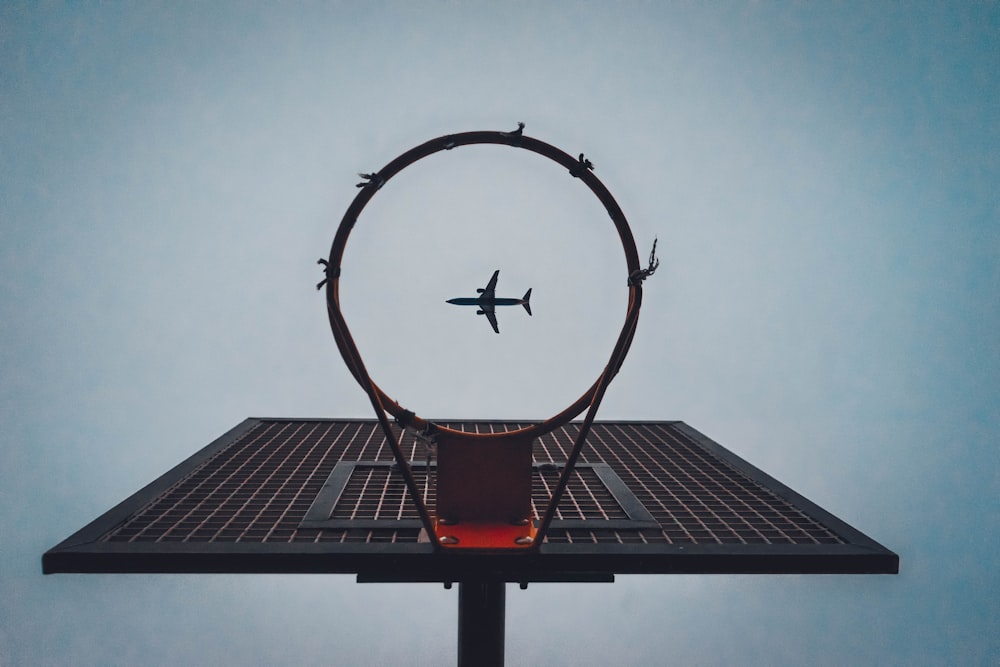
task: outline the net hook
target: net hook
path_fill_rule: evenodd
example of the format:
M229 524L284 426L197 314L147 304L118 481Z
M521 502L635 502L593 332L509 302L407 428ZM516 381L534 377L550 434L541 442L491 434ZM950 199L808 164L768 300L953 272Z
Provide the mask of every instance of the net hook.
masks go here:
M659 265L659 259L655 256L658 238L654 238L654 243L650 253L648 267L644 269L639 269L630 274L628 281L629 286L635 286L640 284L648 277L654 274Z

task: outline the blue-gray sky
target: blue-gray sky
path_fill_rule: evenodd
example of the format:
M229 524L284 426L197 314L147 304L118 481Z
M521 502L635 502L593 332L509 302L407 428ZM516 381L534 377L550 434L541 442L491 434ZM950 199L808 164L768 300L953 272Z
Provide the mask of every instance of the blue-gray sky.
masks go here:
M1000 11L996 2L787 4L759 3L210 3L7 3L0 15L0 664L449 664L455 660L456 595L433 585L358 585L349 577L40 575L41 553L247 416L370 416L367 400L344 368L329 334L316 264L355 192L355 172L376 169L415 144L447 132L527 126L526 133L592 159L631 223L642 253L658 235L662 266L648 284L636 342L601 411L602 419L682 419L901 554L899 576L622 577L613 585L539 585L507 595L507 664L987 665L1000 661L998 574L1000 375ZM379 192L350 241L342 286L345 313L378 383L428 418L545 418L596 379L624 313L624 264L608 219L578 182L540 158L507 149L468 148L420 162ZM469 311L443 304L480 286L497 267L504 296L534 287L532 319L518 309L501 313L499 337Z

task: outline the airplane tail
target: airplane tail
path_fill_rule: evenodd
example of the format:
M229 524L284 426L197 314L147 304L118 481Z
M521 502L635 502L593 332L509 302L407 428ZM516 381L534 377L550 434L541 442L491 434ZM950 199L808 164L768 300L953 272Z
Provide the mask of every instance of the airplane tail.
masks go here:
M530 317L532 314L529 302L531 294L532 289L530 287L525 294L522 300L522 304Z

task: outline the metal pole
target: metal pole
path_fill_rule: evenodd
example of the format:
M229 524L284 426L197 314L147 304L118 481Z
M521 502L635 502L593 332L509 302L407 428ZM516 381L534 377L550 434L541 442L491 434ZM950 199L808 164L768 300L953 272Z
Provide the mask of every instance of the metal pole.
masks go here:
M458 596L458 667L504 667L505 620L505 581L460 581Z

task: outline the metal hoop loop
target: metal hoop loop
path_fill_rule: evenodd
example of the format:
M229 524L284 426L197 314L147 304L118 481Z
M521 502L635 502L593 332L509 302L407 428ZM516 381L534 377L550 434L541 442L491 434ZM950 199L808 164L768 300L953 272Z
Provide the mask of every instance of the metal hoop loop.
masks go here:
M627 268L625 276L633 276L641 267L633 236L625 216L608 190L594 174L582 154L576 158L542 141L516 133L492 131L473 131L439 137L412 148L390 162L379 171L365 176L367 180L344 214L334 238L327 263L326 299L331 329L341 355L353 376L368 394L375 408L391 414L401 425L426 432L442 432L456 438L483 439L537 437L560 427L579 415L598 400L623 361L634 336L641 299L641 281L628 280L628 309L624 324L609 362L600 376L575 402L553 417L518 430L485 434L457 430L434 424L414 414L389 397L368 375L341 311L339 296L340 268L349 235L364 208L376 193L396 174L421 159L438 152L462 146L480 144L497 144L528 150L553 160L567 169L593 192L605 207L618 232L624 250Z

